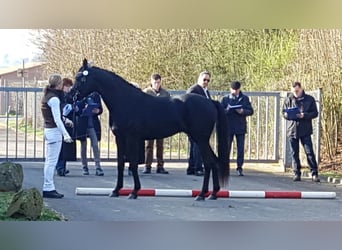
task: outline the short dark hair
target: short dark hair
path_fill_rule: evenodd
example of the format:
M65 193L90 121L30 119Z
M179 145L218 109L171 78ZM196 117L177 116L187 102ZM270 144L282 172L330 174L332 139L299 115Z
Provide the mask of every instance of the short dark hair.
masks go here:
M294 82L292 85L293 89L294 87L298 87L301 88L301 83L299 82Z
M63 84L63 88L65 86L73 86L73 83L71 79L67 78L63 78L62 80Z
M161 80L161 78L160 74L156 73L155 73L151 75L151 79L156 80Z
M241 85L242 84L238 81L233 81L231 84L231 88L235 90L236 90L240 89Z

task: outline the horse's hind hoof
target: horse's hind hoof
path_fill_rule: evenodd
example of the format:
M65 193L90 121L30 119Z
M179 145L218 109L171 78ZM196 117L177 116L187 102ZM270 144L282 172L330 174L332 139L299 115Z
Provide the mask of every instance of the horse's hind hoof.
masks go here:
M213 194L211 194L208 198L208 200L217 200L217 196Z
M203 196L197 196L195 199L195 201L204 201L205 199L205 197Z
M138 196L136 195L138 194L132 193L128 196L128 199L137 199Z
M109 197L119 197L119 192L114 190L109 194Z

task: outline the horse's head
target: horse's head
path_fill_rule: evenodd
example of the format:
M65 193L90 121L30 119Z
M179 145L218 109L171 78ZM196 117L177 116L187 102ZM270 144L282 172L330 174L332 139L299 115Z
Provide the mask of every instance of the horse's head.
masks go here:
M96 91L95 86L97 85L92 83L94 83L94 79L92 75L92 67L90 63L89 64L86 58L85 60L84 58L82 67L79 70L75 78L75 81L73 89L74 93L74 98L76 99L80 99L88 95L92 92Z

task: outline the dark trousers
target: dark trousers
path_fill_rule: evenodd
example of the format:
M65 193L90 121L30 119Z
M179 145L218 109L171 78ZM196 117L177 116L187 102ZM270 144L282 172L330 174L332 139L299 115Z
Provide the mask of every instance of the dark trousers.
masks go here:
M237 147L237 169L242 169L242 168L244 161L244 150L245 138L245 134L232 134L228 135L228 155L230 156L231 149L232 147L232 143L235 135Z
M56 171L62 173L66 170L66 160L63 159L63 143L62 146L59 156L56 166Z
M300 175L301 175L301 165L299 155L299 141L300 141L303 147L306 154L308 164L310 168L311 174L316 175L318 174L318 167L313 148L311 137L311 135L307 136L301 137L298 139L294 138L290 138L290 144L292 159L293 169L295 174Z
M156 141L156 153L157 163L157 167L163 167L164 163L163 156L163 139L158 139L154 140L150 140L146 141L146 155L145 157L146 159L145 163L146 167L151 167L153 159L153 153L154 141Z
M63 172L66 170L66 160L60 159L59 159L56 165L56 169L57 171L62 173Z
M190 153L188 163L188 171L203 171L203 162L198 145L189 137L190 145Z

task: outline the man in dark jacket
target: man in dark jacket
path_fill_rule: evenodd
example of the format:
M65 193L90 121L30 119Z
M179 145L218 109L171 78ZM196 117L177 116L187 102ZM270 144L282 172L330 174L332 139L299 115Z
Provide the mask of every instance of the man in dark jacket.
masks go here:
M242 167L244 162L244 153L245 135L247 132L247 124L246 117L251 116L254 112L248 96L244 95L241 91L241 83L238 81L233 81L231 85L230 91L231 93L223 97L221 104L226 111L228 119L229 132L228 139L228 151L230 156L231 147L234 136L236 137L237 149L237 171L239 176L244 176Z
M290 143L294 173L294 181L301 181L301 165L299 155L299 140L304 148L309 166L311 171L312 181L319 182L318 173L318 166L313 149L311 134L313 133L312 120L318 116L317 106L315 100L312 96L305 94L300 82L294 82L292 85L291 92L284 102L283 107L283 116L287 121L287 133Z
M188 162L187 175L195 175L200 176L204 175L203 166L203 161L200 152L199 148L195 142L193 141L191 137L189 137L190 145L190 156ZM207 71L202 71L199 75L197 83L193 85L188 89L186 93L192 93L196 94L201 95L206 98L211 99L210 92L209 94L208 88L207 90L211 78L211 74Z

